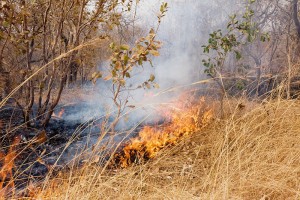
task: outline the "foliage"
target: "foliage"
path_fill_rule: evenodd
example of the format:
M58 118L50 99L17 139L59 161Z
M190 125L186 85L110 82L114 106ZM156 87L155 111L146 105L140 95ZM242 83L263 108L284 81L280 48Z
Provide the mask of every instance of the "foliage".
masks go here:
M242 45L253 42L259 35L262 42L270 39L268 33L259 34L259 30L254 21L253 23L254 10L251 9L251 5L256 2L254 0L249 0L248 4L244 13L239 20L237 14L230 16L230 20L227 25L225 34L222 30L213 31L209 36L208 44L203 46L203 52L210 57L202 60L203 65L206 67L205 71L209 76L216 77L217 72L221 71L228 54L234 52L236 60L240 60L242 57L241 52L237 49Z
M162 19L165 15L167 11L168 5L167 3L163 3L160 7L160 12L157 17L158 17L158 25L155 31L152 27L147 36L141 38L136 41L134 46L132 48L129 44L117 45L115 41L110 44L110 48L112 51L112 55L110 59L109 75L104 77L104 80L108 81L111 80L112 82L113 100L118 109L117 117L120 115L121 111L125 108L127 103L127 99L121 99L122 92L127 91L131 88L125 83L132 78L132 73L136 68L143 67L144 62L148 62L152 66L151 56L158 56L160 55L159 51L163 44L155 38L160 24ZM143 81L142 83L138 83L138 85L136 89L141 87L149 89L152 87L158 88L160 86L155 82L155 77L152 73L148 80ZM102 78L102 72L96 72L94 75L94 81L99 78Z
M6 73L14 78L7 78L11 82L9 92L18 85L24 83L20 90L14 93L14 97L17 103L23 112L25 122L29 125L35 124L44 126L48 124L54 109L57 105L60 99L64 88L76 81L79 73L86 77L88 69L96 66L98 54L97 48L101 48L108 43L113 37L114 29L121 24L123 14L130 11L133 1L129 0L103 0L99 1L87 0L60 0L56 1L52 0L39 0L33 1L23 0L21 1L0 1L0 70L1 74ZM128 50L126 45L119 48L120 54L116 55L117 48L113 49L115 62L112 73L117 72L120 74L114 77L115 81L121 84L123 80L120 79L121 72L119 68L120 62L124 67L124 77L129 78L130 70L129 64L134 65L149 60L147 54L143 55L141 44L149 42L149 44L146 48L149 53L153 55L158 55L158 44L154 39L153 30L149 38L140 41L136 49ZM88 41L93 41L93 38L98 38L97 42L88 44L93 48L83 49ZM168 4L163 4L161 8L161 12L159 20L165 13ZM96 72L91 76L94 81L102 76L100 72ZM126 54L132 58L126 64ZM36 102L38 108L35 110L31 109ZM134 52L130 56L129 52ZM135 53L137 57L133 57ZM33 76L36 72L40 72ZM148 80L155 79L153 77Z
M131 78L131 73L134 67L142 66L144 62L151 62L149 55L155 56L159 56L159 51L158 51L161 47L162 42L155 40L156 32L152 29L151 29L148 36L140 39L136 42L135 47L131 48L127 45L116 45L115 43L111 43L110 47L114 53L111 57L110 72L110 76L105 78L106 80L113 79L113 84L118 84L122 87L125 87L126 83L126 79ZM154 75L151 75L148 81L145 81L143 84L144 87L150 88L149 84L153 82L155 79Z

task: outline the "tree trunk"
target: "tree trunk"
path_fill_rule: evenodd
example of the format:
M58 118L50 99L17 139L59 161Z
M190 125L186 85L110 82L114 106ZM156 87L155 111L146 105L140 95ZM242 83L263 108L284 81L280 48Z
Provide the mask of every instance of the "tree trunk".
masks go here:
M2 63L0 60L0 89L1 91L0 96L0 100L8 95L10 91L9 92L10 88L10 85L9 72L5 71L3 67L2 68Z
M256 80L257 78L256 82L257 80L256 87L256 94L257 98L259 95L259 91L261 79L261 65L257 65L257 67L256 71L257 75Z
M61 95L63 91L64 87L66 83L67 77L65 74L61 79L59 87L59 90L56 98L54 102L53 101L49 108L47 113L46 114L45 118L42 124L44 127L48 125L55 108L59 102Z
M300 38L300 23L298 15L298 0L293 0L293 18L296 28L298 36L299 40Z

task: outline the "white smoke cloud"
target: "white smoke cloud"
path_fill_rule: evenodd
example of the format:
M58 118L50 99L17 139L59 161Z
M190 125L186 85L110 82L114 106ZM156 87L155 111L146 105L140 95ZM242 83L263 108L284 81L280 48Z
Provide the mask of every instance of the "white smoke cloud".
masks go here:
M202 58L202 45L206 43L209 33L224 26L223 20L227 20L227 16L230 15L234 8L239 6L235 4L237 0L232 0L228 1L224 0L165 0L141 0L138 5L137 10L133 9L131 16L136 18L135 27L141 27L146 30L157 27L157 15L162 2L168 2L168 10L160 26L157 37L164 45L161 51L161 56L153 59L154 68L147 64L142 68L138 68L134 73L135 75L127 83L133 85L147 80L152 72L156 77L156 82L160 85L160 89L140 89L126 93L129 101L130 105L147 106L152 103L157 103L167 101L168 96L152 98L146 97L150 93L158 93L172 87L190 84L201 79L205 79L206 75L203 73L204 69L201 62ZM113 111L113 104L110 97L111 93L110 89L110 83L99 80L98 87L93 97L86 100L88 102L84 110L68 117L71 119L79 119L86 121L97 116L101 106L106 107L112 107ZM144 115L143 112L150 113L149 108L140 109L141 112L134 112L131 121L136 121ZM125 126L128 120L122 122ZM180 90L175 92L179 94ZM174 97L174 94L169 95Z
M117 131L128 130L140 123L147 118L146 122L151 123L158 121L160 117L158 112L159 106L163 103L167 103L174 97L178 96L182 91L190 88L181 86L190 84L201 79L205 79L204 69L201 62L202 58L202 50L201 46L207 42L208 34L213 30L221 29L224 25L223 21L230 15L239 0L167 0L169 7L168 11L162 21L158 34L158 40L162 41L164 45L161 51L161 56L153 59L154 68L147 64L133 72L135 75L127 83L133 85L147 80L152 72L156 77L156 82L160 85L160 89L142 89L134 90L124 94L129 102L127 104L135 107L124 111L130 113L122 117L117 127ZM66 120L84 122L104 116L106 112L115 110L112 100L111 83L100 79L93 91L93 96L89 95L82 106L78 111L67 116ZM141 0L136 10L136 17L133 9L131 17L135 16L137 21L134 25L147 30L157 26L157 16L162 0ZM81 150L85 146L91 148L96 143L100 133L96 134L92 132L91 135L82 140L71 145L67 152L73 153ZM155 97L152 95L176 86L180 86L181 90L176 90L172 93L167 93ZM121 141L124 135L118 136L117 134L113 141ZM69 156L64 157L67 161L74 156L64 153ZM107 67L110 64L106 63ZM168 106L168 104L163 105Z

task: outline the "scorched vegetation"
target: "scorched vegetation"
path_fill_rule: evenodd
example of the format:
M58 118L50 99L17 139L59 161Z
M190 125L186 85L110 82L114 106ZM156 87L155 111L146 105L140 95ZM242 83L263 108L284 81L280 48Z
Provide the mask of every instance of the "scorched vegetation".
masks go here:
M163 2L159 0L0 0L0 199L266 199L300 199L300 104L299 100L300 82L300 42L299 2L295 0L211 0L172 0Z

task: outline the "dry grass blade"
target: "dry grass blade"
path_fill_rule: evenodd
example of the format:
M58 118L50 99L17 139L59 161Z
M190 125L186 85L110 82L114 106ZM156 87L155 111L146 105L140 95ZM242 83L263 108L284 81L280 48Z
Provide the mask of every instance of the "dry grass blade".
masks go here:
M253 102L239 101L230 100L228 109L233 113L223 120L217 120L202 130L176 145L158 153L153 160L143 165L134 166L115 171L106 170L103 174L101 167L91 166L70 173L49 182L45 190L39 192L38 197L45 199L99 199L299 199L300 193L300 137L299 133L300 127L300 103L296 101L277 100L259 105ZM244 106L240 107L241 102Z

